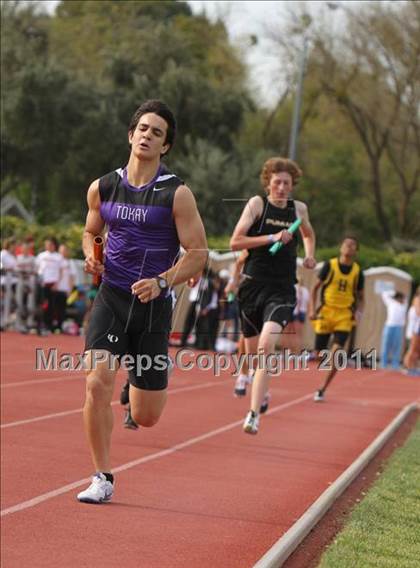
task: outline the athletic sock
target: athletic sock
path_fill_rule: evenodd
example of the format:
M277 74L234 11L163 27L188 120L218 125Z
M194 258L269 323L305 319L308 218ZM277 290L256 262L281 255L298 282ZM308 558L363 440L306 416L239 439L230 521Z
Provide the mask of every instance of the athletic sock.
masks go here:
M105 476L106 480L112 483L113 485L114 480L114 476L110 473L106 472L100 472Z

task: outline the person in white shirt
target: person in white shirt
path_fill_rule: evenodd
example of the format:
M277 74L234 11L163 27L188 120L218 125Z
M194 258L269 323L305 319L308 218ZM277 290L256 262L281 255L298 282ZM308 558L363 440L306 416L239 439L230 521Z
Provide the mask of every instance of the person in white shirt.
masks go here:
M406 321L407 311L407 303L405 297L401 292L385 291L381 295L387 310L387 317L382 335L382 341L380 361L381 368L386 369L391 358L391 365L394 370L398 370L400 366L400 361L404 329Z
M54 331L54 319L56 311L56 304L58 284L60 280L63 261L63 257L57 252L58 244L55 238L52 237L45 240L45 250L37 256L36 261L38 269L38 274L41 280L43 299L47 304L44 314L44 321L47 331Z
M11 282L16 284L16 277L11 273L16 270L17 261L14 253L15 243L13 239L5 239L0 253L1 283L2 287L6 285L8 271L11 275Z
M66 312L67 299L76 284L77 272L74 262L70 258L70 253L68 248L65 244L61 244L58 251L62 258L60 277L57 285L56 300L57 329L62 329L62 324L65 318Z
M0 277L1 291L1 309L0 328L3 329L12 323L10 316L15 306L15 301L14 297L17 280L15 273L17 262L14 254L15 242L13 239L5 239L2 246L0 254L0 269L1 273Z

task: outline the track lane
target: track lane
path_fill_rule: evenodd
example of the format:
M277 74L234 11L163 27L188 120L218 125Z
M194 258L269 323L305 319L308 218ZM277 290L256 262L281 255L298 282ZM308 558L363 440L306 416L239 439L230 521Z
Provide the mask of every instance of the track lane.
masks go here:
M121 428L122 409L116 404L116 421L113 438L113 463L119 465L161 453L159 457L139 463L118 473L115 500L106 506L94 507L75 502L75 489L3 518L3 562L9 568L26 565L67 568L78 566L109 568L122 565L128 568L178 568L187 566L249 568L291 525L406 404L419 396L419 383L401 375L343 371L332 386L325 405L307 400L264 417L259 436L245 436L239 427L250 400L233 399L233 379L218 388L188 391L170 398L162 420L156 427L135 432ZM2 432L4 460L4 492L3 507L7 508L89 476L92 471L79 415L73 415L7 429ZM309 372L289 374L272 381L273 407L314 392L321 379L313 369ZM232 428L168 453L168 449L234 423ZM188 375L184 373L179 380L192 384L208 381L210 373ZM20 399L23 418L31 410L29 397ZM63 401L50 397L50 407L62 410ZM63 389L69 397L75 388L68 382ZM9 389L15 394L22 389Z
M123 560L128 567L145 566L152 568L164 566L182 567L188 559L189 565L238 567L251 566L263 553L326 488L396 414L395 409L362 407L355 424L355 406L348 402L326 410L323 420L314 427L313 403L308 400L270 415L264 420L264 434L262 438L246 436L240 431L241 418L224 430L168 453L166 447L158 457L139 463L118 474L115 501L109 505L93 508L74 501L77 489L3 518L7 548L12 566L23 543L29 557L43 566L54 566L50 556L53 541L60 551L60 567L85 566L86 558L95 558L98 566L116 566ZM79 547L73 545L82 537L81 526L89 533L102 536ZM135 543L137 535L142 559L148 559L146 564L139 563L135 548L130 552L128 542ZM208 416L202 416L201 426L208 421ZM47 546L38 547L40 538ZM108 538L114 542L113 548L108 545ZM33 526L29 535L24 529ZM336 415L342 417L337 425ZM102 537L107 534L105 546Z

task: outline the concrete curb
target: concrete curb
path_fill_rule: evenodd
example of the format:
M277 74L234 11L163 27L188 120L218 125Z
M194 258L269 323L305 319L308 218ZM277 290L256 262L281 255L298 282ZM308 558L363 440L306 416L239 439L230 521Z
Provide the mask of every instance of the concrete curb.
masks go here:
M402 424L411 412L419 409L419 405L415 402L404 407L399 414L337 479L306 511L298 520L266 553L252 568L280 568L287 559L324 515L337 499L354 480Z

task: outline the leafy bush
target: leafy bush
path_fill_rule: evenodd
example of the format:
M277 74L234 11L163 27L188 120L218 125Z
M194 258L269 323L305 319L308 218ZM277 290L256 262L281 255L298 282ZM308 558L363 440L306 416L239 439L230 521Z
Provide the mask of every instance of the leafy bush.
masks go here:
M402 270L410 274L416 283L420 283L420 254L415 252L409 252L395 253L389 250L378 249L362 245L361 244L357 260L363 269L366 269L378 266L391 266ZM209 248L217 251L224 252L229 248L230 235L225 235L221 236L208 236L208 242ZM333 247L318 248L316 251L316 258L318 262L326 260L335 257L339 254L339 246ZM303 255L303 247L300 246L298 252L299 257Z
M66 225L58 223L50 225L27 224L24 220L11 216L4 216L1 220L1 233L3 239L14 236L17 240L22 240L30 235L34 238L36 251L43 251L43 244L46 237L55 236L60 243L65 243L70 248L72 257L83 258L82 246L83 224L72 224ZM402 270L410 274L416 283L420 283L420 254L411 252L405 252L395 253L389 250L377 249L361 245L358 255L358 261L362 268L366 269L377 266L391 266ZM221 235L219 236L208 236L208 242L209 248L223 253L229 250L230 235ZM316 255L317 261L327 260L339 254L339 247L317 248ZM300 247L298 254L302 255L304 248Z
M44 248L44 240L48 237L54 236L60 243L66 244L69 247L71 255L76 258L81 258L84 256L82 250L82 238L84 226L80 224L74 224L66 225L58 223L49 225L29 224L23 220L13 216L4 216L1 220L1 231L2 239L13 237L19 242L30 236L34 239L36 253L41 252Z

